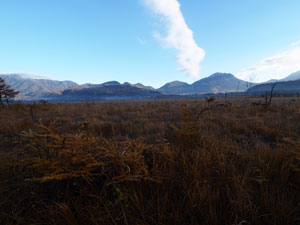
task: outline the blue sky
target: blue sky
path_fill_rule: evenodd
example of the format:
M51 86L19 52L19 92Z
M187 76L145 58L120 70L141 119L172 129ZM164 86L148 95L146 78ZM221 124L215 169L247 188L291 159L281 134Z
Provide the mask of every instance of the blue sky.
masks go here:
M25 72L44 75L60 80L72 80L79 83L100 83L111 80L117 80L121 82L141 83L158 87L169 81L178 80L190 83L216 72L230 72L243 79L255 79L255 81L263 81L273 78L281 78L300 69L300 0L294 0L225 0L125 0L42 0L2 0L0 4L0 72Z

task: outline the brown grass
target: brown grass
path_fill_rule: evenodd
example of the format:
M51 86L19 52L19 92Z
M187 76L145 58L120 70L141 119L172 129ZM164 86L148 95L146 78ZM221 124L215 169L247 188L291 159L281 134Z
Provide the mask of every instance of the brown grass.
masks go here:
M234 224L238 225L255 224L300 224L300 102L289 98L274 99L269 107L257 105L252 106L242 99L216 100L208 106L204 99L152 101L81 103L27 104L11 105L7 108L0 109L0 224L83 224L139 224L143 225L170 224Z

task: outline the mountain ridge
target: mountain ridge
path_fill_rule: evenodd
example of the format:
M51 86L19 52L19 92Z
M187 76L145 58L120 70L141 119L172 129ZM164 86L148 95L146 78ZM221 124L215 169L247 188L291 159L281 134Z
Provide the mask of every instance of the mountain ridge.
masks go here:
M126 82L122 84L117 81L108 81L101 84L94 84L88 83L80 85L72 81L61 81L46 79L23 78L17 73L10 73L9 75L1 74L0 75L12 88L20 92L19 99L37 100L37 99L53 97L61 99L64 97L69 98L73 95L80 99L80 93L84 99L86 95L93 99L110 98L129 99L133 97L138 99L162 95L182 96L187 95L201 95L209 93L213 94L229 92L243 92L250 88L248 91L259 90L260 85L267 85L265 89L269 89L268 83L255 84L239 79L232 74L217 72L205 78L203 78L191 84L177 80L175 81L169 82L159 88L156 89L150 86L146 86L140 83L133 84ZM280 80L288 80L300 78L300 70ZM292 82L285 85L290 85L296 88ZM285 86L279 85L280 88ZM259 86L255 90L255 86Z
M274 93L281 94L293 94L300 93L300 79L296 80L280 81L278 81L271 83L265 83L259 84L249 89L248 88L248 93L253 94L253 93L258 94L265 94L266 92L270 92L274 84Z
M18 99L19 98L39 98L47 94L58 92L60 92L68 88L75 87L73 86L78 86L78 84L72 81L61 81L46 79L45 79L23 78L17 74L3 75L0 74L1 77L5 80L6 84L10 85L12 88L20 92Z
M165 94L194 94L215 93L219 93L239 91L244 91L250 86L255 84L241 80L237 78L232 74L228 73L222 73L218 72L208 76L210 77L203 78L191 84L185 83L186 82L176 81L170 82L166 84L157 90L158 90Z

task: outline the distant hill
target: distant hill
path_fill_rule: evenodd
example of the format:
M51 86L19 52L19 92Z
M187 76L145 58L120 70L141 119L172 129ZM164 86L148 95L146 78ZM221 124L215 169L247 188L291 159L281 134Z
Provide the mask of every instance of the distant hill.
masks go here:
M280 80L282 81L286 81L299 80L300 78L300 71L293 73L286 77L286 78Z
M3 75L0 74L0 76L4 79L7 84L11 86L14 90L16 90L20 92L18 98L27 99L31 99L40 98L51 93L55 93L60 92L68 88L69 88L77 86L79 85L74 82L70 81L59 81L44 79L40 79L24 78L17 74Z
M300 93L300 79L297 80L285 81L276 82L276 85L274 89L274 93L283 94L291 94ZM259 84L253 87L248 90L249 93L254 95L263 94L266 92L270 92L272 87L274 83L262 83L264 84Z
M179 81L175 81L168 83L163 86L157 90L165 94L187 94L191 93L191 86L187 83Z
M299 80L300 78L300 71L296 72L295 72L282 79L272 79L265 82L263 83L271 83L284 81L288 81Z
M227 92L244 91L248 89L246 81L241 80L237 78L233 75L229 73L215 73L210 76L206 78L204 78L192 84L192 88L193 87L195 91L203 93L211 92L214 93Z
M15 72L2 72L1 74L0 72L0 76L7 75L7 76L10 75L17 75L23 78L38 79L52 79L48 76L33 73L29 73Z
M103 85L119 85L121 84L117 81L109 81L102 84Z
M161 95L161 93L157 91L145 88L141 88L128 84L121 84L117 82L108 82L101 84L97 85L83 86L78 86L74 88L67 89L63 91L59 94L50 95L47 97L51 100L61 101L59 100L68 101L81 101L112 100L123 100L138 99L142 99L155 98Z
M269 80L265 82L262 83L274 83L279 81L281 81L276 79L272 79L270 80Z
M140 83L132 84L128 83L130 82L125 82L124 85L128 85L139 88L145 89L156 90L154 88L150 86L146 86Z
M213 93L232 92L239 91L243 91L247 90L249 86L251 86L248 82L241 80L237 78L233 75L228 73L215 73L210 76L197 81L190 85L186 83L178 81L171 82L166 84L157 90L165 94L177 94L181 95L188 94L194 94Z

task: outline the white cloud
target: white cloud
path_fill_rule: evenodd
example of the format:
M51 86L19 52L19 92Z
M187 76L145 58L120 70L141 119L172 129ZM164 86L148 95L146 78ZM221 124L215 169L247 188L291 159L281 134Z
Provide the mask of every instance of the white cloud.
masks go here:
M146 6L150 8L153 12L161 17L163 23L166 30L166 37L159 34L155 34L155 37L159 40L166 46L170 48L174 48L178 51L177 58L178 64L180 65L180 69L184 70L190 77L198 78L200 69L200 63L203 59L205 55L205 51L198 46L194 39L192 30L188 27L182 14L180 7L180 3L176 0L143 0Z
M262 60L258 63L252 66L241 71L237 76L242 79L248 80L251 75L257 76L255 82L262 82L266 81L270 79L281 79L292 73L300 70L300 47L294 47L294 48L267 58Z
M292 46L296 46L300 45L300 40L297 41L293 43L292 42Z

